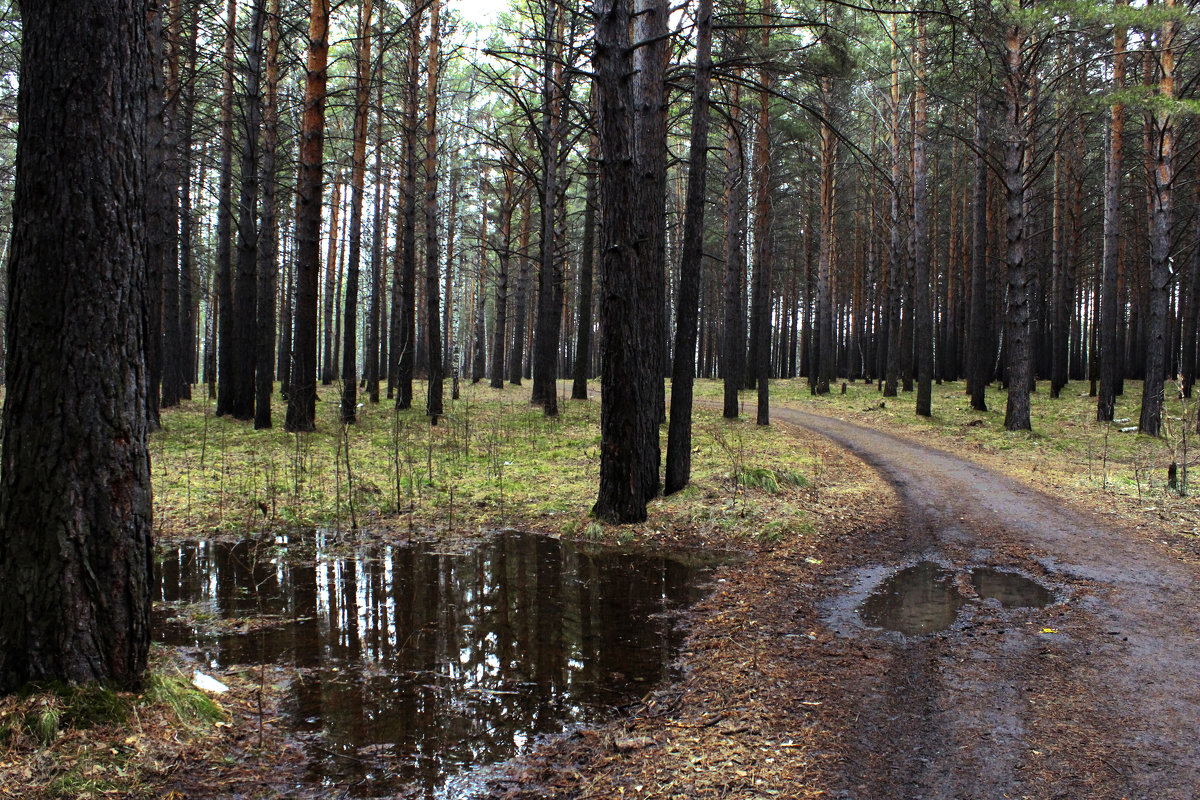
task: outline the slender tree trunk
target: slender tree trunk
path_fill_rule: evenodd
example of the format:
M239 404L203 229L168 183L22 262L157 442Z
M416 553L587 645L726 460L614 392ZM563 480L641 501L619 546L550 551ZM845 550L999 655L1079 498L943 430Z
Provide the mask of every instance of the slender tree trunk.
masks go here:
M1111 422L1114 416L1116 385L1121 360L1118 344L1118 327L1122 312L1119 306L1118 284L1120 260L1121 217L1120 208L1121 197L1124 120L1124 104L1119 100L1120 93L1124 88L1126 69L1126 29L1118 24L1114 28L1113 87L1118 99L1112 104L1104 189L1103 234L1099 389L1097 399L1097 420L1103 422ZM1116 0L1118 5L1125 5L1128 0Z
M771 313L773 250L771 191L770 117L771 77L769 69L764 65L759 71L759 104L755 143L756 196L755 227L756 269L755 267L753 311L755 317L756 343L754 349L756 362L752 365L757 386L757 425L768 425L770 421L769 388L771 345ZM762 7L761 47L765 55L770 50L770 31L775 22L771 0L763 0Z
M279 15L279 0L267 0L266 78L261 159L261 179L263 194L257 272L257 307L255 412L254 423L256 429L272 428L271 403L273 387L276 327L277 257L278 242L276 160L278 137L278 86L279 80L278 57L280 20Z
M531 223L531 195L527 191L522 204L520 229L517 255L519 262L519 270L515 308L513 345L510 352L509 367L509 384L520 385L522 380L529 280L528 274L529 270L528 248Z
M336 174L332 181L330 200L330 221L326 253L323 310L323 351L321 377L321 385L330 385L334 381L336 360L334 355L335 329L334 323L337 298L337 281L338 245L340 230L339 216L342 204L341 187L341 174Z
M8 693L31 681L105 681L133 691L140 687L150 645L153 547L144 340L150 306L146 294L147 101L150 79L147 3L78 0L67 4L22 2L21 58L7 329L8 333L0 506L0 692Z
M836 335L834 323L832 271L835 199L835 174L837 155L837 136L829 118L833 111L831 100L833 88L831 78L822 78L822 89L824 117L821 123L820 202L820 243L818 256L817 311L816 339L817 345L817 378L815 388L815 394L828 394L835 370L836 348Z
M169 122L167 116L165 78L162 67L164 60L163 12L161 0L149 0L147 7L147 35L151 58L147 99L147 131L148 137L146 186L148 194L146 204L147 219L146 298L148 307L145 357L147 373L147 420L150 430L159 429L159 404L163 370L163 339L164 289L168 282L167 273L175 273L174 246L177 241L177 223L174 217Z
M897 17L893 16L891 23L892 58L891 75L890 130L889 146L891 166L890 207L889 221L888 352L883 397L897 397L903 362L902 349L902 323L901 312L903 304L905 261L902 246L900 199L902 180L901 147L900 71L898 46L899 34Z
M366 163L366 145L370 106L371 20L373 9L372 0L363 0L358 31L359 46L356 63L356 98L353 135L350 224L348 250L349 254L343 316L342 381L340 419L346 425L357 421L358 346L357 333L361 255L362 224Z
M1023 29L1017 24L1009 23L1005 33L1006 143L1005 147L1006 261L1008 292L1005 333L1007 357L1007 381L1008 393L1005 422L1006 430L1030 430L1030 382L1032 375L1030 359L1030 280L1026 254L1025 152L1026 146L1026 86L1022 50L1025 38Z
M925 130L927 117L927 101L925 88L926 24L923 16L917 15L917 47L915 57L916 82L915 86L913 128L913 209L915 336L917 371L916 415L931 417L933 358L933 335L930 290L931 277L927 210L928 200Z
M744 186L744 163L741 124L740 84L735 81L730 90L729 114L729 129L726 136L724 194L725 214L724 263L722 375L724 384L724 419L737 419L739 415L738 391L743 377L745 355L745 342L742 333L745 314L741 291L744 271L744 253L742 235L745 197Z
M691 425L703 244L709 117L709 87L711 78L712 0L700 0L696 14L697 42L687 189L679 283L674 357L672 365L671 403L664 494L671 494L683 488L690 481ZM766 101L767 94L764 90L762 102Z
M587 400L587 385L591 363L590 355L593 323L592 312L595 239L595 222L597 198L597 174L598 140L593 132L589 139L581 260L580 262L576 352L571 399Z
M238 210L237 264L234 297L234 341L229 412L236 419L250 420L255 417L255 358L257 298L257 270L259 239L258 218L261 105L262 36L264 24L264 0L252 0L245 81L245 105L240 172L240 196Z
M511 249L511 225L514 203L514 168L511 156L506 156L502 168L504 187L498 217L497 270L490 384L491 388L503 389L505 365L505 346L508 321L507 308L509 269Z
M318 278L320 267L320 238L322 185L330 0L311 0L306 88L299 151L300 169L296 218L296 289L293 373L289 394L286 429L293 432L311 431L315 428Z
M413 377L417 344L416 333L416 177L417 112L419 101L419 71L421 16L424 6L416 0L412 0L412 13L408 31L409 41L406 69L405 120L403 128L404 170L403 188L402 271L399 340L393 347L397 364L396 409L411 409L413 398Z
M473 338L471 380L473 384L479 383L485 376L487 348L485 318L486 307L487 251L488 197L484 190L490 180L486 168L481 171L477 195L480 199L480 213L478 237L479 267L477 282L474 315L474 333Z
M1159 436L1161 426L1168 333L1167 324L1171 272L1170 253L1171 246L1174 167L1174 114L1169 104L1175 99L1175 57L1174 42L1177 22L1169 19L1163 22L1158 35L1159 84L1158 96L1162 103L1156 106L1150 116L1153 148L1150 154L1153 170L1148 182L1152 190L1150 229L1150 270L1145 371L1139 432L1152 436ZM1176 7L1176 0L1162 0L1167 10Z
M376 145L372 179L374 196L370 271L371 275L371 290L369 303L366 354L364 373L369 402L379 404L380 341L387 338L381 335L381 316L385 305L383 291L385 286L383 256L390 182L384 181L382 171L384 138L383 129L383 78L382 71L383 41L380 40L380 53L374 73L377 92L376 99Z
M186 87L179 87L182 98L182 115L179 163L180 193L179 269L180 273L179 303L180 325L180 359L179 398L191 400L191 385L196 380L197 370L196 348L197 336L196 315L193 310L193 297L196 284L193 243L194 221L192 211L191 188L197 49L198 13L192 9L188 26L187 51L187 74Z
M182 106L181 65L181 36L183 17L182 0L171 0L167 37L167 73L164 103L166 113L164 144L167 160L164 177L168 208L168 218L164 230L168 235L167 256L164 262L162 293L162 313L161 392L154 392L154 378L151 374L148 398L159 399L163 408L179 405L183 377L182 364L182 343L180 323L180 278L179 261L180 223L179 194L181 182L189 180L188 172L181 170L182 155L178 139Z
M974 148L974 200L973 204L970 318L969 336L970 362L970 389L972 410L987 412L985 391L991 377L993 354L989 345L990 319L987 248L987 154L989 147L989 124L986 108L986 95L979 91L976 96L976 114Z
M223 68L224 72L219 128L221 145L218 184L218 201L216 235L217 356L219 379L216 413L222 415L232 412L235 366L234 339L235 315L233 301L233 279L232 228L233 211L232 186L234 59L236 24L236 0L227 0L226 8Z
M438 184L437 163L437 99L440 51L440 0L431 0L430 6L431 22L429 43L426 118L425 183L425 239L427 308L426 341L428 352L428 390L426 412L432 424L436 424L443 411L443 363L439 325L438 269L439 257L437 230L437 188Z

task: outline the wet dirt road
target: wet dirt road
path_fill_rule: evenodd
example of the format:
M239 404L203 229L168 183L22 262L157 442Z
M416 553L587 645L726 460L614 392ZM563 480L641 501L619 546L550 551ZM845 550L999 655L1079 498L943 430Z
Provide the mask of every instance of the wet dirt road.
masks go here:
M899 493L905 516L864 546L875 565L838 576L837 599L824 604L823 622L837 632L838 652L826 689L850 733L834 795L846 798L1200 798L1200 586L1195 571L1143 536L1115 530L1017 483L952 455L832 418L776 406L772 420L802 426L829 437L873 466ZM1058 602L1042 610L1005 610L994 604L968 604L952 629L917 638L865 628L855 607L890 571L925 558L959 571L977 564L1019 570L1057 591Z

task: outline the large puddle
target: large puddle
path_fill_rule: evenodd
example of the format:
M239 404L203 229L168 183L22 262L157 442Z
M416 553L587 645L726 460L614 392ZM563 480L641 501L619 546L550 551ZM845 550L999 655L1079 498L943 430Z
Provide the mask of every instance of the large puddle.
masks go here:
M501 761L521 752L535 737L610 717L614 708L637 700L667 675L682 640L671 614L700 599L712 556L636 553L574 544L543 536L512 532L457 547L434 544L345 544L323 534L281 536L268 543L217 544L200 541L170 547L161 559L159 599L166 603L156 637L164 644L183 647L214 671L234 664L276 664L297 668L300 676L287 691L286 710L291 726L308 744L313 779L355 797L390 796L461 797L472 768Z
M1020 574L987 567L978 567L963 573L956 573L934 562L926 561L904 569L887 578L866 600L860 608L861 617L867 625L900 632L913 637L947 629L953 625L962 606L974 597L997 600L1004 608L1029 607L1044 607L1053 600L1053 593L1037 582Z

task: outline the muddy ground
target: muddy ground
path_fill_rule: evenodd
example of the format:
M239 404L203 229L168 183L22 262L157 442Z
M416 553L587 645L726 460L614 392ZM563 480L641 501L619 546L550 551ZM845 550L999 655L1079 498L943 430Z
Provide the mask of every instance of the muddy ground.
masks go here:
M1193 798L1200 794L1200 620L1197 610L1197 569L1168 538L1122 528L955 456L885 433L794 410L775 408L771 419L832 441L814 440L839 484L859 487L856 497L827 490L812 503L824 535L771 548L746 563L725 568L715 593L695 610L682 683L660 689L623 719L605 728L548 743L492 785L493 798L565 797L1082 798ZM950 629L913 638L866 627L855 610L866 596L895 570L924 559L957 571L984 565L1022 572L1055 591L1055 602L1043 609L1003 609L995 601L967 603Z

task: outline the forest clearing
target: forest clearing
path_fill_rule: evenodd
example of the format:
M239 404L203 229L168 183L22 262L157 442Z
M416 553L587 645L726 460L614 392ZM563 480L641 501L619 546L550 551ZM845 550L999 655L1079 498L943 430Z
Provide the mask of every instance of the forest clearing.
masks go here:
M535 737L497 762L404 774L402 746L349 746L326 725L327 741L298 733L305 684L337 686L288 649L256 664L263 637L302 613L294 602L264 614L224 593L192 606L158 602L155 625L171 629L183 618L192 640L156 646L150 691L112 703L117 719L80 720L78 695L7 700L0 786L25 786L37 796L323 797L330 796L498 797L947 796L1187 797L1195 780L1195 687L1192 595L1200 556L1200 505L1166 486L1169 444L1093 421L1087 396L1033 394L1035 410L1052 423L1030 434L1003 434L1001 415L971 412L960 383L938 387L930 420L890 413L870 384L848 384L846 393L814 398L797 382L777 381L773 426L723 420L704 406L722 387L701 381L693 487L651 504L646 524L603 526L587 515L599 441L596 401L564 402L559 419L548 420L517 391L468 387L436 429L412 415L365 406L357 429L336 426L336 402L318 405L329 416L313 435L266 431L234 436L248 424L217 418L196 401L164 416L164 429L152 437L160 561L194 539L272 544L303 526L342 532L331 547L380 557L374 545L428 540L439 553L503 530L539 531L587 546L738 554L713 573L699 603L673 622L687 632L674 669L630 695L612 722L566 723L567 736ZM955 573L987 565L1033 577L1054 595L1046 609L1009 609L976 599L951 615L948 630L908 637L867 627L856 611L889 575L920 561L933 561ZM226 659L214 673L232 692L198 699L187 678L216 652ZM372 766L331 778L329 748ZM64 733L36 738L49 701ZM395 658L365 645L359 658L385 671ZM307 484L296 488L288 464L303 457ZM381 780L391 769L414 781ZM393 492L399 463L399 514Z

